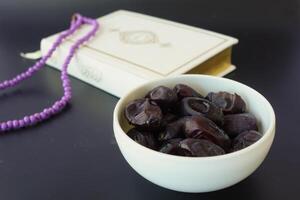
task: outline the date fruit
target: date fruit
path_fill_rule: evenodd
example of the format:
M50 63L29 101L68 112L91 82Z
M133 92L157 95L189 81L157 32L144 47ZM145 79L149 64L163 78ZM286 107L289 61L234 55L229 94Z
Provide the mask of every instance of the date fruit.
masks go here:
M190 117L186 117L185 121L184 130L185 136L188 138L205 139L210 141L218 145L227 151L229 150L231 142L229 137L225 134L223 130L222 130L213 122L207 118L200 116L192 116Z
M248 131L246 131L240 134L233 140L232 147L232 151L235 151L240 150L249 146L259 140L262 136L262 134L256 131L252 130Z
M185 150L190 153L191 156L198 157L214 156L221 155L225 154L225 152L222 148L215 144L207 140L200 139L196 139L188 138L189 139L182 140L179 144L179 146L180 148Z
M256 119L254 115L250 113L246 113L246 104L242 97L235 93L233 94L224 91L208 93L205 98L195 90L189 86L184 84L178 84L172 89L165 86L157 86L147 93L144 98L136 99L129 102L126 106L124 112L125 117L129 123L135 127L130 129L127 133L129 137L138 143L153 150L168 154L180 156L198 157L215 156L233 152L245 148L254 143L262 137L262 134L258 132L258 128Z
M165 130L160 133L158 137L158 140L161 141L169 140L175 138L183 137L183 130L185 119L186 118L182 118L174 122L170 123L166 126Z
M219 93L209 92L206 98L214 104L221 108L224 114L230 114L241 113L245 112L246 106L245 102L244 101L240 96L236 94L232 94L227 92L217 92Z
M255 116L249 113L240 113L242 114L237 114L225 115L224 120L223 130L231 137L235 137L239 134L245 131L251 130L255 130L257 131L258 129Z
M167 87L163 86L158 86L151 90L146 96L146 98L149 98L163 108L168 108L174 105L177 101L177 96L175 92L171 89Z
M156 140L154 136L151 132L143 132L138 130L134 128L131 128L127 133L128 136L136 142L144 146L155 150L157 148L157 144Z
M173 90L177 95L178 99L180 100L186 97L203 97L203 96L190 87L184 84L179 84L175 85L175 86Z
M174 139L168 140L168 141L164 143L159 151L163 153L165 153L173 155L187 156L191 156L190 152L185 150L181 148L180 149L179 143L184 139L180 138L176 138Z
M138 128L146 130L152 130L157 129L160 127L163 115L162 116L162 112L160 108L155 102L151 102L149 99L145 98L143 99L139 99L132 101L126 106L125 111L125 116L129 123L137 127Z
M194 115L198 116L202 116L208 118L218 124L221 125L223 124L223 119L224 117L221 109L212 103L207 100L203 98L193 97L185 97L187 98L183 98L181 102L181 111L182 115L187 116L194 116Z

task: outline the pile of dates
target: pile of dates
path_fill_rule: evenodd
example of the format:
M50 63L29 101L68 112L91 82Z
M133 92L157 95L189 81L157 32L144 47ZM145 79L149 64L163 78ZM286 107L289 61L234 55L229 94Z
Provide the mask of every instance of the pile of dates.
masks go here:
M220 155L240 150L254 143L262 137L262 134L258 132L257 121L253 114L246 112L246 105L244 100L237 94L233 94L226 92L211 92L205 97L200 94L192 88L184 84L177 84L173 89L163 86L159 86L154 88L146 94L144 98L136 99L128 103L125 109L125 116L129 123L134 126L127 133L129 137L138 143L146 147L165 153L174 155L196 157L213 156Z

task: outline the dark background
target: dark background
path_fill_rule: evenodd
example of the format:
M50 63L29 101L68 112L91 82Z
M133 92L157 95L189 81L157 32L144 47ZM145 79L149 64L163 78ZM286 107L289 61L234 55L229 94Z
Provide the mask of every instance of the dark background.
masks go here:
M0 80L6 79L26 69L32 62L20 58L18 53L38 50L40 39L67 28L72 14L78 12L91 17L98 17L118 9L127 9L144 13L227 34L236 37L240 40L233 53L233 62L239 68L227 77L240 81L256 89L268 99L274 107L277 118L277 130L274 143L268 156L260 168L248 178L235 186L220 191L203 194L185 194L163 189L147 181L135 173L123 159L113 139L112 122L113 109L118 99L100 90L74 79L72 81L74 95L71 106L59 116L34 128L4 134L0 136L0 200L32 200L41 199L45 200L120 199L225 199L296 199L299 191L300 141L299 129L300 75L300 1L264 1L260 0L242 1L221 1L211 0L207 1L133 0L112 1L106 0L94 0L90 1L78 0L69 1L57 0L40 1L36 0L0 0ZM0 92L0 121L20 117L25 114L38 111L60 97L62 93L58 71L46 67L32 79L13 89Z

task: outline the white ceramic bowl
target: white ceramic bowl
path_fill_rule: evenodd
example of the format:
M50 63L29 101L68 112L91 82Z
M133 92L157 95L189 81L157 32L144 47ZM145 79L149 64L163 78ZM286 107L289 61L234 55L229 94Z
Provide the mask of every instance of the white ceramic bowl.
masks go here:
M235 81L223 78L203 75L183 75L181 76L161 79L150 82L140 86L121 98L115 108L113 122L115 137L122 154L132 168L143 177L152 182L163 187L173 190L185 192L206 192L213 191L228 187L237 183L246 178L258 168L265 158L272 144L275 132L275 116L271 105L264 97L253 89L247 86ZM245 101L249 112L253 113L257 118L260 130L263 134L262 138L251 146L236 152L214 157L185 157L169 155L152 150L137 143L127 136L125 132L129 129L129 125L124 117L124 109L127 103L134 99L142 97L150 90L156 86L161 85L172 87L179 83L187 84L204 95L211 91L218 92L218 91L237 92Z

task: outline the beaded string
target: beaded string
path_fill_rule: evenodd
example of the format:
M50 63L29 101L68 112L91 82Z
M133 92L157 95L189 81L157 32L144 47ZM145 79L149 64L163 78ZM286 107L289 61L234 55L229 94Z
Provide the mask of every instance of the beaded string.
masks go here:
M71 89L70 80L67 73L67 69L69 64L77 49L85 42L95 35L99 27L97 20L81 16L80 14L75 14L72 19L70 27L68 30L66 30L60 34L47 53L38 61L34 65L30 67L24 72L9 80L6 80L0 83L0 91L8 88L13 87L32 76L44 66L46 62L52 55L57 48L63 41L66 38L71 35L77 30L84 24L92 25L92 30L85 35L81 38L76 41L71 47L67 56L62 66L61 73L61 78L63 90L63 96L58 100L51 106L44 109L40 112L28 115L20 119L11 120L4 122L0 122L0 132L9 131L31 126L46 120L62 111L70 101L72 96Z

